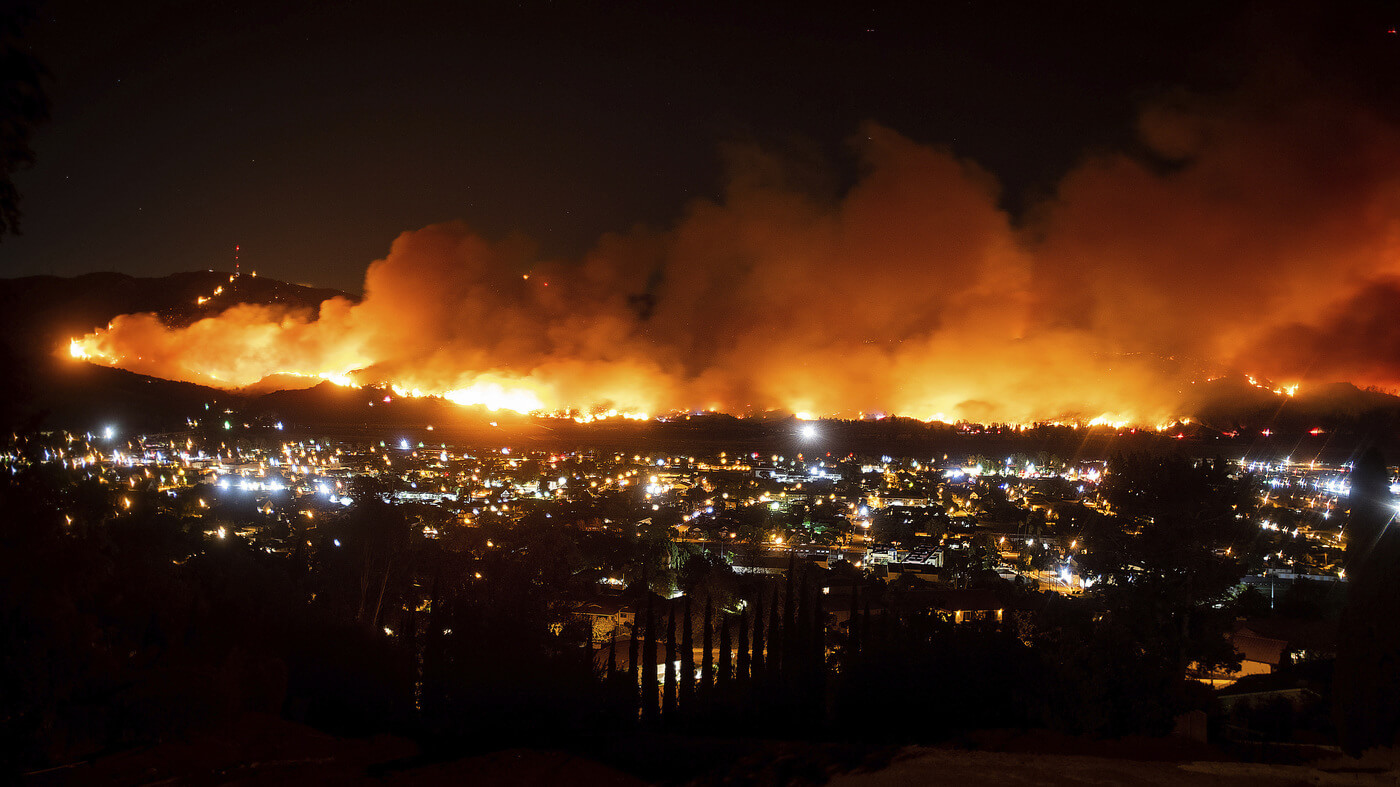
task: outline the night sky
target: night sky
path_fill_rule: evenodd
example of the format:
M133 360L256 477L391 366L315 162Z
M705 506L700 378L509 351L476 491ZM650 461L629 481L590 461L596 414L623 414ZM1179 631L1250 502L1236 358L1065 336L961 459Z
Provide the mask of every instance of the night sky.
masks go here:
M367 263L384 255L396 234L458 218L492 238L520 232L538 242L540 255L578 255L604 232L673 224L689 200L721 191L726 149L751 142L811 159L816 186L839 192L858 175L848 141L867 119L974 160L1001 181L1003 205L1018 215L1089 151L1132 149L1135 114L1144 102L1175 90L1224 91L1247 78L1319 80L1361 94L1387 114L1396 104L1396 4L1178 4L1105 2L854 4L664 3L158 2L124 3L51 0L41 3L28 42L52 73L53 118L36 136L37 165L17 179L24 198L23 235L0 241L0 275L117 270L139 275L231 266L235 243L246 266L279 278L358 291Z

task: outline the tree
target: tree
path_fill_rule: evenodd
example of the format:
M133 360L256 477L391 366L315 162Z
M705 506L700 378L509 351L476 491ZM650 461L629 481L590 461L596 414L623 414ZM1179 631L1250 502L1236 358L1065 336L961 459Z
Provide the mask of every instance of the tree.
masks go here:
M749 649L748 616L746 612L740 612L737 621L737 627L738 641L736 683L740 688L741 692L748 687L750 676L751 655Z
M668 722L673 722L675 718L677 685L676 664L677 653L676 640L676 625L675 604L670 604L668 620L665 654L666 660L664 671L663 700L663 716Z
M640 660L638 632L639 625L636 621L640 618L634 614L634 621L629 639L628 666L628 683L630 699L635 710L639 703L640 679Z
M780 645L780 655L774 663L780 665L784 679L785 688L796 669L800 669L800 662L796 657L796 638L798 634L796 624L796 594L794 588L797 570L795 558L791 555L786 576L782 621L782 639ZM770 634L770 641L774 640L775 631Z
M1350 510L1345 530L1347 541L1348 602L1342 616L1339 636L1335 692L1341 744L1345 752L1354 757L1371 747L1393 745L1400 730L1400 678L1393 667L1400 656L1400 597L1392 575L1400 558L1400 535L1387 525L1394 519L1389 504L1387 468L1379 449L1371 448L1357 461L1351 475Z
M767 634L766 669L766 679L771 690L779 686L781 681L783 632L780 619L780 607L775 590L771 606Z
M655 722L658 714L658 678L656 670L658 652L657 645L657 617L654 612L654 595L647 591L646 619L646 631L644 639L644 658L642 690L642 716L646 722Z
M738 598L739 582L731 566L718 553L708 550L704 550L686 557L677 578L681 589L687 594L703 595L714 600L720 609L729 609L734 607Z
M694 709L694 685L696 668L694 654L693 626L691 597L687 596L685 600L683 620L682 649L682 666L679 685L678 706L683 713L692 713Z
M616 629L615 627L610 631L609 638L608 660L605 678L610 685L614 680L617 674L616 663Z
M751 667L753 684L756 689L764 683L766 678L765 663L764 616L763 594L761 590L756 597L753 627L752 656Z
M733 675L732 664L732 647L730 618L728 614L721 613L719 621L719 654L716 683L717 692L723 700L727 700L729 696L729 689Z
M1206 670L1238 663L1225 637L1232 620L1226 606L1245 570L1238 558L1255 541L1247 517L1258 500L1251 477L1234 477L1224 459L1196 461L1184 457L1137 454L1112 458L1101 489L1114 515L1096 521L1083 532L1087 549L1079 559L1081 570L1099 580L1091 594L1109 610L1115 623L1132 629L1129 639L1159 658L1158 668L1182 678L1191 662Z
M853 667L859 656L861 647L859 623L859 585L852 581L851 588L851 598L848 622L844 666L848 668Z
M1233 621L1233 597L1244 570L1238 556L1254 542L1248 515L1258 498L1250 477L1236 475L1224 460L1196 461L1185 457L1138 454L1112 458L1100 489L1112 515L1087 518L1079 538L1082 549L1075 557L1082 573L1097 580L1086 596L1057 606L1064 614L1041 625L1037 645L1057 674L1045 683L1053 725L1095 734L1166 733L1174 716L1195 702L1185 675L1191 665L1205 671L1239 665L1227 635Z
M1047 517L1045 511L1040 509L1033 509L1026 516L1025 521L1021 529L1023 534L1035 538L1040 538L1044 533L1047 522Z
M804 687L809 705L808 723L820 726L824 710L823 704L826 693L826 667L825 612L821 582L814 582L812 598L810 658L811 662L811 676L808 686Z
M707 598L704 612L703 647L701 675L699 691L702 703L707 709L713 696L714 678L713 643L713 604L711 599Z

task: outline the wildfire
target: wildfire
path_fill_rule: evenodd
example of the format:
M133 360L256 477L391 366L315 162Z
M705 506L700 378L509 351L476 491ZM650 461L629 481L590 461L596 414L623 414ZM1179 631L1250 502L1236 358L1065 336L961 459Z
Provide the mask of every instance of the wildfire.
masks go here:
M451 390L444 393L442 397L460 405L481 405L493 411L505 409L524 414L545 410L545 404L534 391L521 386L511 387L495 382L480 382L467 387Z
M976 165L873 124L861 129L862 179L842 195L804 192L770 157L741 155L723 199L695 201L674 227L608 235L578 260L540 260L515 238L494 242L455 222L404 233L366 272L363 299L331 298L312 311L238 303L186 326L166 326L154 314L128 314L68 344L71 357L165 378L230 388L318 383L385 385L400 393L522 413L558 413L582 420L721 410L739 415L780 411L818 418L884 414L958 423L1066 423L1118 428L1175 424L1189 411L1191 383L1219 369L1249 368L1251 384L1289 398L1314 381L1393 385L1400 375L1393 315L1400 306L1400 257L1395 256L1394 216L1400 215L1400 128L1322 95L1315 106L1293 108L1270 102L1243 112L1176 102L1144 114L1142 143L1183 165L1164 175L1131 154L1095 156L1057 183L1054 199L1013 220L999 205L997 183ZM238 295L232 279L211 292L220 305ZM1317 180L1332 171L1356 175L1323 184Z
M1275 394L1282 395L1292 398L1295 397L1301 386L1299 383L1284 384L1276 387L1266 384L1253 375L1246 375L1246 379L1251 386L1264 390L1268 390Z
M404 382L374 376L372 364L329 371L310 371L253 364L252 371L238 371L248 366L248 358L235 358L226 363L184 369L171 377L227 388L243 387L274 379L282 387L298 387L294 380L304 380L307 386L324 380L346 388L368 383L386 385L396 396L414 398L436 396L462 406L481 406L493 412L504 410L522 414L566 417L583 424L610 419L649 420L653 413L714 412L723 408L713 404L703 407L666 406L665 402L634 395L631 406L619 407L608 403L627 399L624 375L602 402L566 398L557 382L493 371L475 375L460 373L452 377L458 385L435 385L422 379L422 375L407 374ZM126 328L123 318L118 318L110 327L69 341L69 355L75 359L151 373L151 362L161 354L129 357L113 350ZM1088 418L1063 417L1058 419L998 419L1010 425L1024 427L1036 422L1120 428L1143 422L1124 412L1111 412ZM939 410L922 420L926 422L952 423L976 420L950 395L938 401L954 414ZM807 421L833 417L866 417L864 410L854 414L837 409L816 409L795 411L796 418ZM632 392L640 395L657 387L639 375ZM1189 419L1171 419L1163 424L1189 423ZM765 409L783 411L781 405ZM884 418L888 409L875 416Z
M105 328L68 341L71 358L230 389L271 383L284 389L326 381L342 386L382 384L401 397L437 396L459 405L570 418L581 424L614 418L645 420L653 413L710 412L723 408L742 415L745 409L715 405L715 391L702 390L703 408L682 399L695 382L670 379L646 363L613 361L586 365L576 361L539 367L524 375L498 369L482 372L455 369L434 359L418 368L390 371L369 352L370 341L329 341L324 333L340 324L325 323L326 317L343 320L348 305L326 302L319 321L243 304L179 330L166 328L152 315L122 315ZM1045 423L1121 428L1154 424L1159 432L1191 421L1175 416L1165 402L1129 409L1120 405L1138 395L1138 374L1124 376L1119 387L1089 391L1058 378L1053 397L1033 397L1029 408L1021 401L991 404L970 401L963 392L934 384L921 385L900 404L851 411L845 403L849 392L824 390L817 379L803 390L803 374L795 381L783 379L786 388L800 390L791 398L771 394L762 410L786 410L802 420L925 412L925 422L999 422L1017 426ZM1081 395L1085 402L1112 401L1120 406L1091 417L1082 415ZM908 359L876 356L866 358L876 370ZM1293 397L1299 386L1295 383L1274 390ZM1249 376L1249 384L1268 389L1257 377ZM319 362L332 368L314 368Z

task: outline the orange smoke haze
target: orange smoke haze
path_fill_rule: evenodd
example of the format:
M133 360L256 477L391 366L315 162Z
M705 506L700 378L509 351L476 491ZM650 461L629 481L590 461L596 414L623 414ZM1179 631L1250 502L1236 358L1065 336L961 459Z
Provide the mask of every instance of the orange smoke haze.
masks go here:
M363 301L328 300L313 314L243 304L183 328L166 328L152 315L127 315L72 344L74 355L160 377L236 389L279 374L370 383L513 410L648 413L716 408L734 413L774 409L822 415L897 414L925 419L1020 422L1052 420L1158 422L1178 415L1190 382L1209 371L1235 367L1286 384L1335 380L1391 386L1400 380L1400 332L1392 318L1400 304L1400 135L1393 124L1339 99L1279 100L1257 96L1232 102L1177 96L1146 109L1139 124L1145 153L1090 156L1018 225L998 207L997 182L975 164L872 123L855 140L865 174L836 200L804 190L783 159L751 150L736 156L724 199L693 203L673 229L607 235L581 260L540 261L523 242L489 242L458 222L404 233L366 273Z

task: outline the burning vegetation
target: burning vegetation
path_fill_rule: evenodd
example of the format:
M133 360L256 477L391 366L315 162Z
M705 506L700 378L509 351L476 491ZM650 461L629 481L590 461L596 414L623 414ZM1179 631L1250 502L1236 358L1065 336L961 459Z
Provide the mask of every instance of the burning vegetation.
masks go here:
M1400 139L1395 123L1337 98L1275 102L1263 88L1226 101L1176 97L1145 110L1139 123L1144 152L1093 155L1064 177L1055 193L1015 221L999 205L995 179L971 162L871 123L855 140L865 174L839 198L803 189L789 161L754 149L734 155L725 197L693 202L674 228L605 235L581 260L542 260L518 238L494 243L457 222L406 232L367 270L362 301L332 297L313 311L242 304L184 326L170 327L152 314L128 314L70 344L72 356L155 376L227 388L372 383L494 409L594 416L717 409L737 413L771 410L849 417L890 414L945 421L1159 423L1179 416L1192 382L1230 368L1248 371L1282 392L1338 379L1389 387L1400 381L1393 315L1400 302Z

